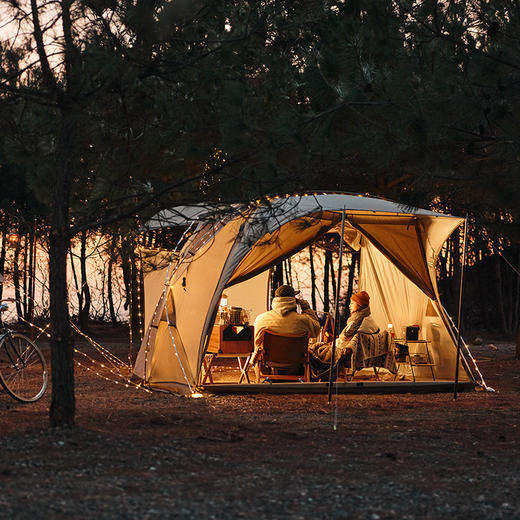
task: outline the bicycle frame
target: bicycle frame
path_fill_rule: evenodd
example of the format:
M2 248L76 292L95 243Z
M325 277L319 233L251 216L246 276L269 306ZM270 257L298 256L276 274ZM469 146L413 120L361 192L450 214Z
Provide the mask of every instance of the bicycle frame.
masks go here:
M10 362L18 369L27 367L27 365L22 357L18 352L14 346L11 334L13 334L11 330L3 326L3 329L0 333L0 342L5 338L9 339L4 344L4 349L6 352ZM13 354L14 353L16 357L16 362ZM10 349L8 346L9 343Z
M4 324L0 322L0 356L1 360L0 369L0 384L10 396L19 401L27 403L36 401L45 393L48 382L48 374L44 357L42 353L34 342L24 335L12 330ZM6 311L8 307L0 299L0 313Z

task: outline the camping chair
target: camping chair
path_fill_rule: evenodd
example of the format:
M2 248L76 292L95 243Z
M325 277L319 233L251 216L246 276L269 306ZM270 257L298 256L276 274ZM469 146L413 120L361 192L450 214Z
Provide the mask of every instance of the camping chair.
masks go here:
M393 352L394 348L393 341L387 331L380 331L373 333L357 332L355 336L358 340L358 344L350 350L349 358L346 360L345 379L346 382L352 381L356 372L363 368L373 368L376 381L380 381L379 372L379 368L386 368L392 371L395 369L395 361ZM377 353L371 350L363 351L361 343L363 342L375 348L374 340L379 346ZM373 337L374 341L370 342Z
M308 345L308 336L294 335L280 335L270 331L265 331L263 341L263 349L259 358L256 364L256 380L260 383L260 376L264 377L264 381L278 379L289 380L310 381L308 357L307 349ZM303 369L303 374L297 374Z

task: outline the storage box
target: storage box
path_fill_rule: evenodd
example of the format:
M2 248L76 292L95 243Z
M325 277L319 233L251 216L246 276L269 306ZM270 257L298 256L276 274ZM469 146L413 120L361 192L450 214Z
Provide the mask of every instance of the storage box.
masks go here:
M405 340L410 341L418 340L419 336L419 326L414 325L412 326L407 326L406 329Z
M251 352L254 347L253 339L254 333L253 327L246 325L232 326L234 325L215 325L211 334L207 351L208 353L233 354L243 354Z
M395 346L395 353L396 361L399 362L406 362L409 351L408 345L403 343L396 343Z

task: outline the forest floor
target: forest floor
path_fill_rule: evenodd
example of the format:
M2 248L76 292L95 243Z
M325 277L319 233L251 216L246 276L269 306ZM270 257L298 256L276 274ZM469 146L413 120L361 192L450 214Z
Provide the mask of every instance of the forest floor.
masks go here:
M163 393L149 393L109 382L80 366L76 370L77 427L69 429L51 429L48 424L51 390L37 403L21 405L0 391L0 512L5 519L151 519L155 518L204 519L258 518L281 519L464 519L520 519L520 361L514 359L514 343L487 337L481 346L471 348L488 385L497 391L462 392L455 401L452 394L338 395L329 406L325 395L208 395L196 400ZM124 356L126 342L117 331L97 331L96 338L104 345ZM83 340L77 340L83 352L94 355Z

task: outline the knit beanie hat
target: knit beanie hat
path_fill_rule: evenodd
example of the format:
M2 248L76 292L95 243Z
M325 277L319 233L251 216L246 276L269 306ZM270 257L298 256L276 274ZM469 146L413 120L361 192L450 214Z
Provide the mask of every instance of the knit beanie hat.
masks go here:
M369 295L366 291L362 291L352 295L351 300L355 302L361 307L366 307L369 305L370 299Z

